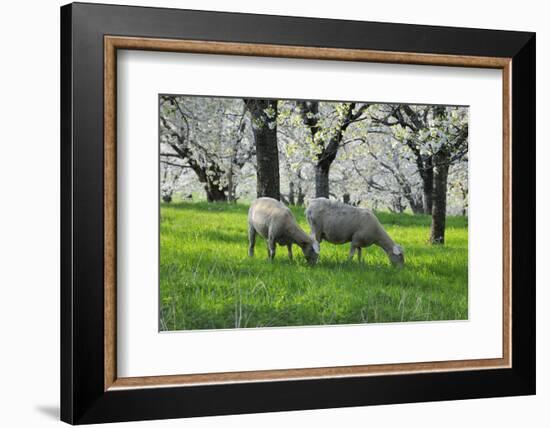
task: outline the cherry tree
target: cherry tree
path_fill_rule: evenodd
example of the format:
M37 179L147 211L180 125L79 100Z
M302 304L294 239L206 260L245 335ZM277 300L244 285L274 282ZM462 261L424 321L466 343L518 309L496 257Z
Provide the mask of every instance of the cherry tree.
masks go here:
M189 168L195 173L199 182L203 184L208 202L234 200L238 172L249 162L254 154L251 138L246 134L246 121L243 101L239 99L181 96L160 96L160 125L161 165Z
M330 169L342 145L346 131L353 123L366 119L366 112L370 105L362 103L345 103L310 101L298 101L296 104L304 125L308 128L310 135L308 140L314 151L315 155L315 197L330 197L330 184L329 177Z
M378 124L386 126L391 132L392 137L401 142L405 146L409 148L414 157L418 171L423 183L423 200L424 212L432 215L432 220L430 240L433 244L443 244L445 236L445 221L447 210L447 194L449 169L451 165L467 159L468 147L468 109L464 107L423 105L416 106L403 104L377 105L377 111L373 115L373 121Z
M277 133L277 119L278 101L267 99L244 99L245 106L249 113L255 145L257 178L256 182L257 188L257 197L267 196L279 200L280 198L280 184Z

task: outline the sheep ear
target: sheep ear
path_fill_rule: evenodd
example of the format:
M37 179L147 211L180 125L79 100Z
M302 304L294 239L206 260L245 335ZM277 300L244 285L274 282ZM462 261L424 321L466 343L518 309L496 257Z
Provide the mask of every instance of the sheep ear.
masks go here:
M393 254L397 256L398 255L402 254L402 248L398 245L394 245L393 250Z
M315 240L314 239L312 246L315 253L319 254L320 252L320 247L319 243Z

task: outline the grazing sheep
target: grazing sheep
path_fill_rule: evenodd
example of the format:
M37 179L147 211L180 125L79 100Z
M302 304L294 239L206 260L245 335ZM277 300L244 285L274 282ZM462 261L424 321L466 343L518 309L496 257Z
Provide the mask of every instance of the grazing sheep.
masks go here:
M391 239L377 218L370 210L347 205L337 201L333 201L325 198L317 198L311 200L306 210L306 217L311 229L312 236L319 242L325 240L334 244L340 244L351 242L349 260L351 260L357 250L359 260L361 260L361 249L374 244L380 246L387 254L393 265L404 266L404 253L402 248Z
M300 246L307 260L311 264L315 264L318 259L320 247L318 242L316 241L299 227L291 211L282 203L274 199L266 197L262 197L257 199L251 204L248 215L249 256L253 257L254 251L256 234L258 234L267 240L269 258L273 260L275 254L276 244L287 246L288 250L288 256L292 261L292 244L296 244Z

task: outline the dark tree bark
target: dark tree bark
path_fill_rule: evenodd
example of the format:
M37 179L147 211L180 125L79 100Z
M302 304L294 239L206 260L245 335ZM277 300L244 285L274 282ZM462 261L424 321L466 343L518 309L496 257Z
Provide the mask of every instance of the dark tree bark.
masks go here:
M312 141L316 142L320 149L315 166L315 197L329 197L329 179L330 165L332 162L327 155L326 148L323 141L316 141L315 137L319 130L319 119L318 115L319 111L319 102L315 101L303 101L297 103L301 114L303 123L309 128L311 135Z
M236 202L235 199L235 187L233 181L233 172L232 167L230 167L227 173L227 180L228 186L227 197L227 201L232 203Z
M431 244L444 244L445 240L446 210L447 188L447 182L449 167L449 155L445 150L440 150L434 157L433 193L432 204L432 218L430 240Z
M414 214L422 214L426 211L424 211L423 200L419 200L419 198L415 198L409 185L404 190L404 196L408 203L411 209Z
M423 205L421 213L428 214L432 214L433 172L433 163L432 156L428 155L422 154L420 148L414 140L406 140L405 143L414 155L417 168L422 181L423 189ZM399 105L391 111L390 115L383 119L374 119L379 123L385 124L387 126L391 126L398 124L409 129L414 133L427 128L426 115L429 110L425 110L425 115L421 115L416 112L408 105ZM390 122L387 118L391 116L394 122Z
M172 201L172 197L173 191L174 190L170 189L166 191L163 191L161 198L163 202L167 203L171 203ZM166 182L168 176L168 172L166 168L164 171L164 173L162 178L162 182Z
M343 196L343 203L348 204L350 204L350 194L348 193L344 193Z
M315 195L317 198L322 197L329 198L329 184L330 162L325 164L317 164L315 167L315 188L316 190Z
M406 207L402 202L401 196L397 196L393 197L390 204L388 208L391 212L398 213L403 213Z
M300 182L298 185L298 191L296 205L298 206L302 206L304 205L305 195L303 192L302 186Z
M205 189L207 196L207 201L210 202L226 202L227 200L227 187L225 187L221 189L216 186L209 187L207 183L207 185L205 185Z
M419 147L411 140L405 142L415 156L418 169L423 185L423 208L424 214L431 214L433 203L432 199L433 189L433 161L432 156L421 154ZM426 118L420 116L408 105L401 105L395 112L395 116L397 120L402 126L407 127L414 132L418 132L427 127Z
M422 205L422 210L418 213L431 214L432 210L433 184L433 160L431 155L422 155L418 147L413 142L407 141L406 143L413 153L415 157L415 162L422 181L423 196Z
M423 192L422 207L417 213L431 214L432 210L433 179L433 160L431 155L422 155L419 148L413 141L408 140L405 143L415 156L415 161L422 183ZM411 204L411 209L415 211Z
M291 181L289 184L289 198L288 198L290 206L291 205L295 205L295 197L294 182Z
M349 125L358 119L369 106L365 104L354 113L356 103L351 103L345 117L343 117L340 126L328 141L320 141L315 138L319 130L319 119L318 115L319 109L319 102L307 101L303 101L297 103L301 113L303 122L310 130L313 141L318 145L320 149L315 167L315 178L316 188L315 193L316 197L329 197L330 187L329 180L330 168L337 155L339 149L345 132Z
M424 214L424 208L422 203L417 203L414 201L409 201L409 204L414 215L415 214Z
M423 186L423 214L432 214L433 199L432 201L433 193L433 188L434 186L433 181L434 173L431 156L424 163L424 168L421 173L421 177Z
M338 146L339 141L334 141L332 147L329 148L330 142L325 146L325 141L316 141L315 138L319 130L319 102L307 101L298 103L302 116L303 123L309 128L313 142L316 142L320 149L315 166L315 196L328 198L330 189L329 180L330 167L337 154Z
M392 172L402 191L402 195L409 205L414 214L420 214L425 213L423 203L424 199L419 199L417 195L413 193L411 185L405 176L400 172L388 166L387 170L388 169ZM401 196L398 196L399 200L399 208L398 212L403 212L406 207L401 203ZM431 202L431 191L430 193L430 204Z
M410 183L406 176L396 167L390 163L380 160L378 156L371 152L370 151L370 156L374 159L385 169L390 172L399 185L402 195L408 203L414 214L420 214L424 213L423 200L422 198L418 198L418 195L413 191ZM376 182L372 177L368 178L364 177L358 170L356 166L355 167L356 171L364 178L369 186L370 187L379 191L386 192L390 190ZM430 201L431 199L431 191L430 193Z
M212 162L206 170L203 169L204 175L205 190L207 194L207 198L208 202L226 202L228 199L228 195L229 187L226 185L222 185L223 180L225 172L216 164ZM201 178L199 175L199 180Z
M257 197L261 197L265 196L280 200L280 186L279 165L277 139L277 100L253 99L245 99L244 102L251 116L252 128L256 147L257 171Z
M233 203L237 202L236 190L238 183L235 183L234 179L235 173L235 168L242 169L246 163L250 160L253 154L251 150L243 154L239 152L239 147L243 139L246 123L244 119L246 112L246 106L244 106L240 122L237 133L237 137L234 142L232 149L231 162L226 175L227 179L227 201Z
M204 183L204 186L208 202L224 202L228 200L227 191L228 193L228 185L221 185L224 174L224 171L216 163L212 161L206 166L199 164L191 155L191 151L186 147L181 147L175 144L170 144L171 147L181 159L186 161L189 166L196 174L199 182Z

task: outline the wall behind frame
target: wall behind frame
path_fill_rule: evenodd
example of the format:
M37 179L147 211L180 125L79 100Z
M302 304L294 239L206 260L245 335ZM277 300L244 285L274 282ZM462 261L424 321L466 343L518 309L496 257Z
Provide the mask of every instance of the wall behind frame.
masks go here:
M1 9L4 68L0 82L2 126L0 132L2 144L0 176L0 196L3 208L0 212L0 250L3 262L0 272L0 318L3 340L9 350L0 356L4 401L2 420L9 427L59 427L59 142L59 6L67 2L56 0L31 0L26 2L6 2ZM504 428L524 425L543 426L548 417L545 407L550 400L550 368L543 363L550 357L550 316L541 303L550 299L550 291L542 285L550 282L549 250L550 225L542 220L550 210L549 194L542 184L550 182L550 169L543 166L550 155L550 147L544 143L543 126L539 125L537 134L538 146L538 220L537 254L538 274L537 307L538 373L537 396L325 410L136 423L126 423L125 427L151 426L168 427L234 427L327 426L364 427L367 422L369 426L456 427L490 424ZM440 1L429 0L413 3L403 0L353 3L281 0L274 2L252 2L244 0L144 0L101 1L111 3L334 18L518 30L537 31L537 76L549 75L550 32L543 3L530 0L519 2L484 2L464 0L450 8L443 8ZM538 79L538 124L544 124L550 110L544 101L550 94L548 79Z

